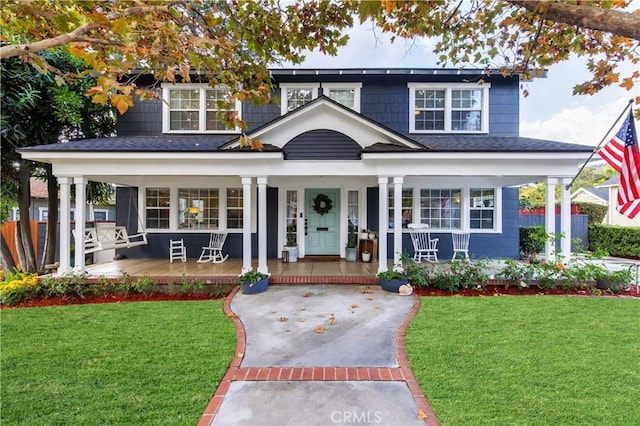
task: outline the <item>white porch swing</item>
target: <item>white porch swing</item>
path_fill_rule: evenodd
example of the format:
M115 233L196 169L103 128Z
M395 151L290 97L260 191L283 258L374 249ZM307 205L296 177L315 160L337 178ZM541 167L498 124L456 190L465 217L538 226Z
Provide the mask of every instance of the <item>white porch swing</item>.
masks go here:
M127 218L129 222L132 203L135 203L138 221L138 229L142 230L139 234L128 235L127 226L101 227L99 228L93 227L86 227L84 233L84 239L85 253L88 254L99 251L114 249L119 249L130 248L147 244L147 237L136 202L133 198L131 191L129 191L129 202ZM75 237L75 229L73 233Z

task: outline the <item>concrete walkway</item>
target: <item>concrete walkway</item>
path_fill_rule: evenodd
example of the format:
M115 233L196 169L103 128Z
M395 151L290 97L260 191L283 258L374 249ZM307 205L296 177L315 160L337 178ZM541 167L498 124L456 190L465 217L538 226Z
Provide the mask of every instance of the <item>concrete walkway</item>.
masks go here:
M238 336L236 355L200 421L199 425L329 425L333 424L434 425L439 424L408 366L403 344L405 328L418 310L419 297L405 297L382 291L378 285L325 285L279 286L272 284L267 292L254 295L230 294L224 308L236 325Z

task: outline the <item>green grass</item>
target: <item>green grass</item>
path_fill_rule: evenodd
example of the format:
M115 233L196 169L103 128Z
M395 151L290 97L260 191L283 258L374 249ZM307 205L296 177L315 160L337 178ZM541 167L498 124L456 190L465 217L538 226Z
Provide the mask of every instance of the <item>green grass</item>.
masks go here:
M640 425L640 300L624 299L539 296L507 297L466 298L460 297L423 297L420 312L410 325L406 339L406 346L411 368L442 425Z
M118 304L85 305L3 310L1 314L1 425L79 424L196 424L229 365L234 353L236 337L232 323L223 313L221 300L208 301L122 303Z

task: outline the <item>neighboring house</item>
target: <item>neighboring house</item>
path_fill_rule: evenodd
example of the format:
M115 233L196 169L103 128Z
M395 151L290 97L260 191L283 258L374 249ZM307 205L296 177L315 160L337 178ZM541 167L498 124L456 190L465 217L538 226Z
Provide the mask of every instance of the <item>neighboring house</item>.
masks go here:
M633 219L619 213L616 208L617 204L618 188L620 181L620 177L616 176L606 181L599 186L599 188L608 192L608 200L611 200L608 204L608 211L603 223L610 225L629 226L640 226L640 216Z
M163 100L140 101L118 120L117 136L20 149L24 158L51 163L66 195L72 182L82 185L89 179L119 184L117 192L118 222L135 232L139 221L148 234L149 244L126 250L127 257L168 258L169 239L184 238L190 258L198 255L212 229L229 232L224 251L251 268L251 259L257 257L260 270L267 271L266 258L279 258L289 233L297 242L300 256L333 255L344 257L348 232L365 228L379 232L379 259L398 259L402 251L413 251L406 224L417 221L429 225L434 236L439 237L439 257L445 259L452 254L451 231L471 232L469 251L474 257L518 257L518 185L544 180L548 186L548 204L553 207L555 185L563 185L560 229L556 229L552 207L546 225L547 232L563 232L563 251L570 252L570 193L565 188L593 147L519 137L519 76L503 77L498 71L486 76L481 70L437 69L273 69L272 73L280 103L257 106L247 102L234 106L247 125L246 135L265 144L261 152L239 147L240 129L228 129L218 120L218 100L227 98L226 88L197 83L161 85ZM68 268L68 259L62 258L61 270ZM132 198L141 209L129 209ZM61 240L62 253L71 242ZM387 262L379 262L379 270L386 270ZM553 256L550 244L546 254Z
M48 216L48 191L47 182L34 178L30 178L31 200L29 211L29 220L43 222L47 220ZM85 218L98 221L115 221L116 208L115 203L105 206L98 206L87 204L86 207ZM9 221L15 221L19 219L20 213L18 208L13 208L10 214ZM75 217L75 208L71 208L71 220L73 221Z
M609 207L609 189L600 187L581 187L571 194L571 203L591 203ZM608 224L610 214L607 212L602 221L603 224Z

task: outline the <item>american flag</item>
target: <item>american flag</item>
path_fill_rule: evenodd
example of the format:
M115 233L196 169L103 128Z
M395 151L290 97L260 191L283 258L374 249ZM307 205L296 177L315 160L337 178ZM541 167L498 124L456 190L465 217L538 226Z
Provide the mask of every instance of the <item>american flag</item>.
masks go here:
M620 173L620 181L618 189L617 204L617 210L624 215L630 218L633 218L640 213L640 152L632 111L630 111L627 118L616 135L604 147L599 150L598 154L614 168Z

